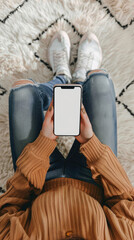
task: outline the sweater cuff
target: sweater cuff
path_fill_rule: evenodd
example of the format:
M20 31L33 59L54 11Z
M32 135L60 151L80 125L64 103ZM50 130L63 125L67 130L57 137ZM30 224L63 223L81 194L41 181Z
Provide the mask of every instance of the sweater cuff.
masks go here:
M100 158L104 152L106 148L106 145L102 144L95 134L94 132L93 135L86 143L80 144L80 153L84 154L88 161L93 162Z
M57 144L56 140L52 140L49 138L43 135L42 130L41 130L38 136L34 142L30 143L31 146L30 147L31 151L37 156L40 158L49 157L54 150L57 145Z

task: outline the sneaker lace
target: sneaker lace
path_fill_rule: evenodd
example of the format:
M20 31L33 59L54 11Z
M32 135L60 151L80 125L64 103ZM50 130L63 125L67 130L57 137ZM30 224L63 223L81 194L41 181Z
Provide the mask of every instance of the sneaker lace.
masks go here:
M66 50L64 49L61 51L56 51L56 49L53 53L54 55L54 69L60 69L58 68L65 66L63 65L68 65L67 62L67 57Z

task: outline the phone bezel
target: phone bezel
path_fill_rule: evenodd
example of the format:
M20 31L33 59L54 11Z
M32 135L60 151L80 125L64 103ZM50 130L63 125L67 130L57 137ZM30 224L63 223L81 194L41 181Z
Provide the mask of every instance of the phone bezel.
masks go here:
M54 115L55 113L54 105L55 101L55 93L54 95L55 91L55 88L58 87L62 87L65 88L63 87L70 89L72 87L80 87L81 89L80 104L80 111L81 113L81 108L83 97L83 89L82 85L78 84L55 84L53 87L53 103ZM53 134L56 136L76 136L80 135L80 126L81 116L80 114L79 123L79 134L77 135L56 135L55 133L55 129L53 126ZM55 124L52 125L55 126ZM54 121L54 118L53 119Z

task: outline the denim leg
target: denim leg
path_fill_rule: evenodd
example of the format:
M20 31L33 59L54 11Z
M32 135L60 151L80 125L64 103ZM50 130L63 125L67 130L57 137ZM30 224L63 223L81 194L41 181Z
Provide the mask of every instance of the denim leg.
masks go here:
M32 80L35 84L31 84L21 85L11 89L9 96L9 120L10 140L11 150L14 170L16 171L16 162L22 151L27 144L33 142L38 136L42 127L44 119L44 110L47 110L50 104L52 98L53 88L53 84L66 83L66 79L62 76L57 76L59 77L54 77L54 79L46 83L39 83L33 80ZM56 161L59 157L62 158L62 154L61 154L56 147L50 158L50 160Z
M117 115L116 110L115 93L114 86L112 81L108 74L100 73L93 73L95 74L89 76L83 85L83 96L84 94L83 103L84 105L93 128L93 130L100 141L104 144L108 145L117 157Z
M93 130L100 141L104 144L108 145L112 150L117 157L117 115L116 111L115 92L113 83L111 79L107 73L102 73L96 72L98 73L94 73L89 76L87 76L87 78L84 82L78 81L77 83L82 85L83 87L83 104L85 108L92 125L93 129ZM79 150L80 144L75 138L75 140L71 149L68 156L68 159L75 159L79 162L78 160L80 159L80 155ZM81 158L81 162L85 167L85 160Z

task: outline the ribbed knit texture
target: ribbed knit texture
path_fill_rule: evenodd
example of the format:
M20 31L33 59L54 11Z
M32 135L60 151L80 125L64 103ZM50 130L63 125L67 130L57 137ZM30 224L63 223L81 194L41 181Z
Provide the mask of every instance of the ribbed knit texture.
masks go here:
M20 156L17 160L16 164L19 169L21 169L21 172L27 177L28 181L32 184L37 188L42 189L45 179L48 168L49 170L50 165L49 161L49 157L55 148L57 144L57 142L50 139L46 137L44 137L42 131L40 131L40 133L37 139L32 143L27 144Z
M22 240L58 240L65 238L67 231L71 234L91 240L134 240L134 190L124 170L116 157L112 151L108 146L101 143L95 134L85 143L80 145L80 152L86 157L88 167L91 169L94 180L103 186L103 191L95 185L80 180L69 178L58 178L45 182L46 173L50 165L49 161L49 157L58 143L45 137L41 131L39 136L33 143L29 143L23 150L17 161L17 170L13 176L8 180L6 185L7 189L6 193L0 196L0 239Z

